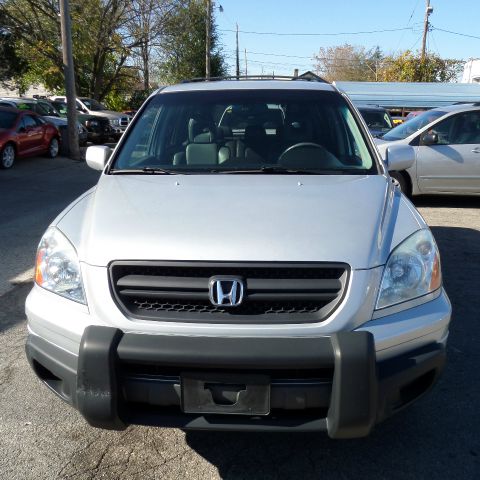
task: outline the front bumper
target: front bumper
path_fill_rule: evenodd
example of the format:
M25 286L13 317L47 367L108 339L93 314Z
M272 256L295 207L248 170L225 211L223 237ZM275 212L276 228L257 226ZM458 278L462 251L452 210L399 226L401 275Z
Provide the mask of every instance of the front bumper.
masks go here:
M83 334L78 357L73 356L31 332L27 341L26 350L30 364L42 381L64 400L78 409L91 425L102 428L123 429L130 423L191 429L293 431L327 431L331 438L352 438L366 436L375 424L407 405L424 393L434 384L445 363L444 343L432 342L422 347L382 361L377 362L373 335L368 331L344 332L322 337L268 337L262 338L240 337L196 337L126 333L116 327L88 326ZM207 372L218 371L241 374L264 373L271 378L271 413L267 416L207 415L182 413L180 376L183 371Z

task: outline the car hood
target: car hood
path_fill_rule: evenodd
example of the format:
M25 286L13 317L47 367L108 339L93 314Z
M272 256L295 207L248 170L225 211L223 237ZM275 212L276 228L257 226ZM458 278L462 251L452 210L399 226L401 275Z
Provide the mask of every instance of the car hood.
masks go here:
M352 268L365 269L384 264L392 247L421 227L418 214L385 176L214 175L101 175L98 186L61 216L57 224L77 248L80 260L92 265L105 266L114 260L295 261L347 262Z
M43 116L43 117L47 122L52 124L56 126L66 126L69 124L68 123L67 119L63 117L47 116Z
M127 117L129 116L118 112L117 112L106 110L102 110L100 111L95 111L91 114L93 115L103 117L110 119L118 119L123 117Z

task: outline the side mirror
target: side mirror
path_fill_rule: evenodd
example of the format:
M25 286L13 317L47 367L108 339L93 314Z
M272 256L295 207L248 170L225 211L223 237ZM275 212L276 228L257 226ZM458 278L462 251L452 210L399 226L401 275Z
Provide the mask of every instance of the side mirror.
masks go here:
M111 147L103 146L89 146L86 151L86 162L89 167L95 170L102 171L105 167L111 155L112 151Z
M427 133L424 135L423 136L421 140L421 145L428 146L438 144L438 136L437 134L432 132L433 133Z
M389 172L392 171L400 171L405 170L409 168L414 165L415 159L415 152L414 148L408 145L390 145L386 150L386 164Z

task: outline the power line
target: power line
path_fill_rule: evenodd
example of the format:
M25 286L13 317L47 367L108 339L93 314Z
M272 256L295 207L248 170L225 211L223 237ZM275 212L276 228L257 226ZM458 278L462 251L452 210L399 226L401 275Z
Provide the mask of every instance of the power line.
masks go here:
M240 33L247 34L262 35L285 36L330 36L353 35L370 34L377 33L392 32L406 30L411 30L411 27L404 27L400 28L390 29L376 30L366 31L346 32L324 33L302 33L270 32L248 31L239 30ZM219 29L219 31L228 32L236 32L236 30L228 29Z
M289 55L285 54L281 54L262 52L258 52L248 51L249 54L261 55L268 56L282 57L291 58L307 59L311 60L313 57L314 56L309 57L305 56Z
M415 5L412 11L408 21L406 27L409 27L412 19L420 1L421 0L417 0ZM405 35L405 31L401 33L400 39L394 51L396 53L398 50L400 46Z
M457 32L451 31L444 29L439 28L432 25L430 29L439 31L456 35L465 37L472 38L480 40L480 37L468 34L465 34Z

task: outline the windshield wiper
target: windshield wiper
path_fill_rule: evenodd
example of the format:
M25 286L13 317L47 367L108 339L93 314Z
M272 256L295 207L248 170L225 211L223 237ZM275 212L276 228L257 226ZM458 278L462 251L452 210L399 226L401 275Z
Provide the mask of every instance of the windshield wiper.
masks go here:
M209 170L210 173L229 174L318 174L316 170L298 169L294 169L278 167L268 166L264 166L264 167L248 169L215 169Z
M137 169L111 169L109 173L114 174L156 174L175 175L181 173L179 172L170 170L157 167L145 167Z
M229 174L274 174L297 175L329 175L336 174L340 175L345 174L364 174L368 171L364 169L324 169L320 170L304 169L297 169L269 166L265 166L257 169L236 170L232 169L231 170L217 169L209 170L210 173Z

